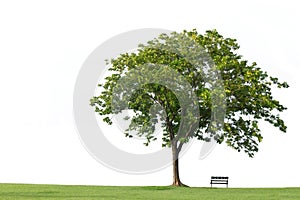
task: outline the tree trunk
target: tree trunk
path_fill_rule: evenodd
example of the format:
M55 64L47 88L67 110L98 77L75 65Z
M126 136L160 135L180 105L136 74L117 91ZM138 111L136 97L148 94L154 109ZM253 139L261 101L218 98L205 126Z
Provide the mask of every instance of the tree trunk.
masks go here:
M183 186L188 187L188 186L182 183L180 179L179 172L179 159L178 157L179 153L176 143L172 144L172 149L173 165L173 181L172 186Z

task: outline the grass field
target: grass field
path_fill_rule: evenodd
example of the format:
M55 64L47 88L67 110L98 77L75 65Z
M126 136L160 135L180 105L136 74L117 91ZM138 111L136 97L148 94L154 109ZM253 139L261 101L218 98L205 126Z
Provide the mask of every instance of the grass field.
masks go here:
M42 185L20 184L0 184L0 199L77 199L103 199L137 200L135 199L144 200L148 199L159 200L166 200L164 199L179 200L183 199L188 200L196 199L199 200L267 200L300 200L300 188L220 188L179 188L168 186L135 187L103 186L75 186L53 185Z

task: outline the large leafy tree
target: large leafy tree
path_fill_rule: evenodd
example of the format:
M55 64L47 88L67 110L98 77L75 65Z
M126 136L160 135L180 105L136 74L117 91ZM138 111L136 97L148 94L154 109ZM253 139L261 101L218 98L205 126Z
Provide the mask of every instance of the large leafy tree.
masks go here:
M125 136L132 137L130 130L136 130L139 136L146 137L146 145L157 139L153 132L156 123L161 119L163 129L162 146L172 147L173 165L173 185L182 186L179 175L178 162L178 157L183 145L191 138L208 141L213 139L220 143L224 142L229 146L239 151L244 150L251 158L258 149L258 145L263 139L259 125L259 120L265 120L285 133L287 128L278 114L286 109L279 101L273 98L271 88L287 88L288 84L284 82L279 82L278 78L270 76L254 63L250 63L237 53L239 46L235 39L225 38L215 30L210 30L203 34L199 34L195 29L191 31L184 31L180 33L162 34L145 45L140 45L136 52L122 54L108 61L112 74L106 78L104 83L99 86L103 89L99 96L92 97L91 105L95 107L95 111L104 117L103 120L112 125L111 116L127 108L133 110L135 114L129 127L125 132ZM165 70L166 66L175 71L189 83L191 92L184 96L183 100L177 100L181 83L176 84L178 79L167 75L171 71ZM173 79L172 88L155 81L155 77L165 75L165 79ZM148 74L152 74L148 78L147 84L142 84L138 81L144 76L138 72L134 73L130 71L142 69ZM199 117L180 102L187 102L192 99L192 107L199 109ZM216 81L211 75L218 73L221 78L221 82ZM154 114L150 111L157 106L163 108L163 112L159 110ZM194 43L203 48L200 52L191 47ZM128 77L123 85L119 83L124 77ZM205 68L207 64L212 65L209 69ZM126 92L131 94L126 99ZM142 86L135 87L136 82ZM184 126L183 121L189 121ZM115 101L122 98L124 101ZM187 95L191 93L195 96ZM216 111L221 108L220 112Z

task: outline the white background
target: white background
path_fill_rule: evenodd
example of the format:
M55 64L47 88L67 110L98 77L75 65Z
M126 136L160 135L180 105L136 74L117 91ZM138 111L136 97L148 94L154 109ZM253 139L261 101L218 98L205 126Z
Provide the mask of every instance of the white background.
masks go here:
M282 116L288 127L288 131L285 135L272 126L263 124L262 129L264 139L255 158L249 158L246 154L237 152L225 145L219 145L205 160L198 160L201 143L196 141L180 162L181 180L191 186L208 187L211 175L230 176L230 187L277 187L300 186L299 159L300 148L299 119L298 92L300 88L299 73L300 16L297 1L214 1L161 1L156 0L146 1L12 1L0 2L0 173L0 182L5 183L85 184L102 185L169 185L172 180L172 171L170 167L155 173L144 175L131 175L119 173L105 167L92 158L82 145L76 131L73 120L72 107L73 90L77 75L84 61L93 50L104 41L123 32L140 28L161 28L179 31L197 28L200 33L215 28L226 37L236 38L241 47L240 52L248 61L255 61L270 74L278 77L283 81L288 81L291 87L286 90L276 90L273 95L289 108Z

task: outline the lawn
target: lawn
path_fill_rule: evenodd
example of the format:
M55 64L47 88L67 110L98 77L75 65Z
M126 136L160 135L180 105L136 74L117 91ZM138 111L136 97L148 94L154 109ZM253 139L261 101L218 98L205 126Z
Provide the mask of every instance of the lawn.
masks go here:
M179 188L168 186L135 187L131 186L126 187L114 186L77 186L55 185L43 185L21 184L0 184L0 199L80 199L108 199L133 200L137 199L142 200L150 199L157 200L155 199L162 200L166 199L179 200L183 199L188 200L196 199L199 200L242 200L300 200L300 188L220 188Z

